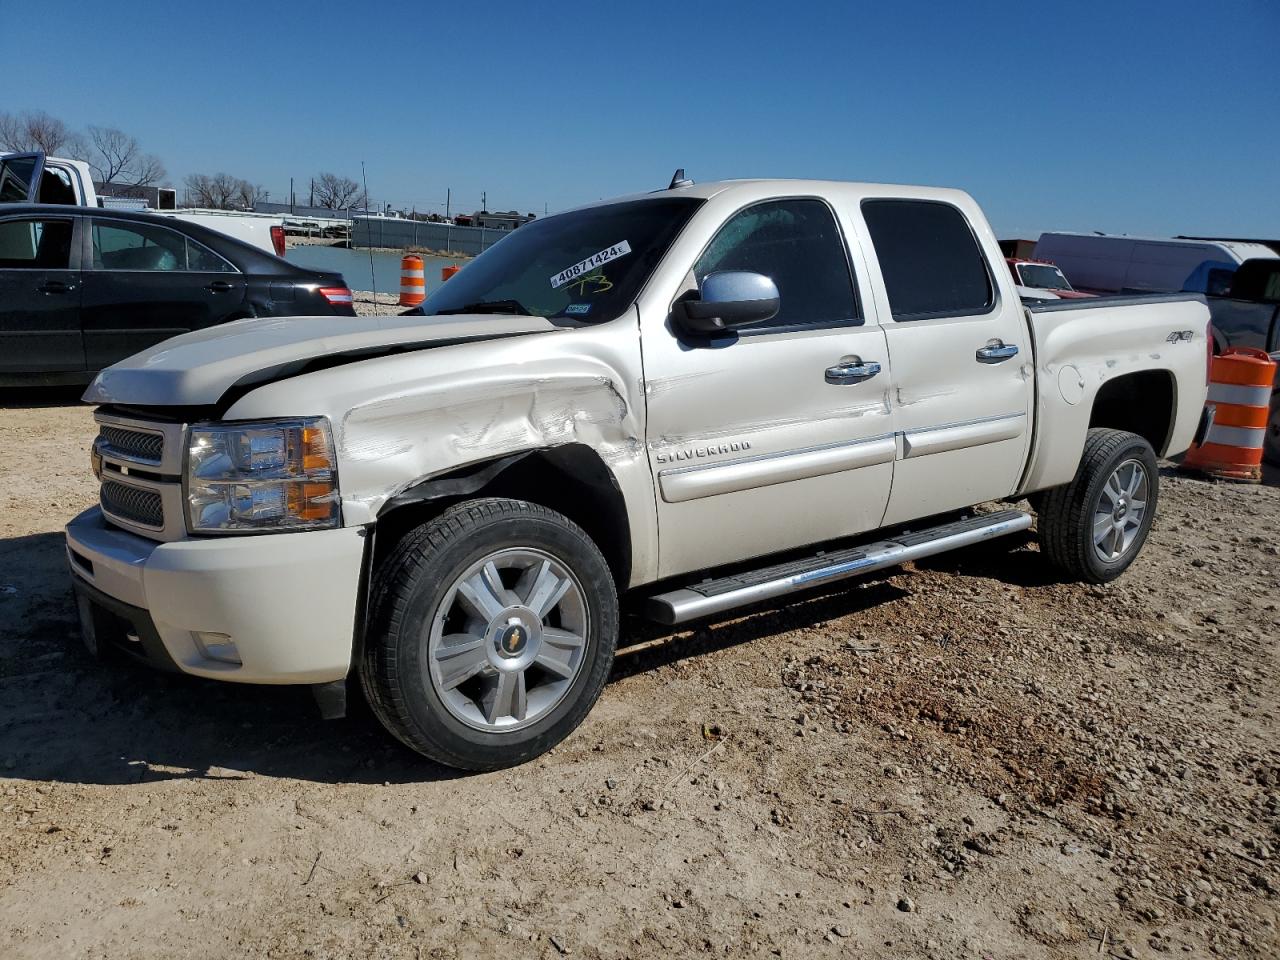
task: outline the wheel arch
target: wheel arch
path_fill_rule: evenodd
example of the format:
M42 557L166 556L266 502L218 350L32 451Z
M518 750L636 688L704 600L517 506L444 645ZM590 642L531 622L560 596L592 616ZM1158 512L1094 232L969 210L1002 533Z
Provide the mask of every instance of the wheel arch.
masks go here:
M426 479L385 502L376 519L374 563L387 554L405 534L458 502L483 497L503 497L535 503L559 512L583 528L604 555L619 590L625 589L632 575L632 541L626 502L614 473L593 448L581 443L511 453Z
M1095 394L1087 428L1107 428L1121 430L1136 434L1147 440L1158 455L1164 455L1169 445L1175 424L1177 407L1177 382L1171 371L1163 369L1149 369L1123 374L1105 382Z

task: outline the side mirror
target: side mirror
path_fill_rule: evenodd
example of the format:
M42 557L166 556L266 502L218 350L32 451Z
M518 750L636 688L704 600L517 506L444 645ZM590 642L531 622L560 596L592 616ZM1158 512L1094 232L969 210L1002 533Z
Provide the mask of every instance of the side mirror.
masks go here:
M769 277L749 271L724 271L708 274L702 281L697 297L679 300L674 307L673 316L681 328L687 332L706 336L769 320L777 314L780 306L780 298L776 285Z

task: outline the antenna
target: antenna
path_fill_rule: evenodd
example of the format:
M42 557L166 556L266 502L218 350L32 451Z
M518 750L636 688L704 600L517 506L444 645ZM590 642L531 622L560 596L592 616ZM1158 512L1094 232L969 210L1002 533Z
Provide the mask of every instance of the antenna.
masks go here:
M368 248L375 309L377 304L377 287L372 242L372 225L368 222L369 212L368 205L369 201L367 183L367 176L365 168L365 163L362 159L361 165L364 194L364 209L367 229L369 234L369 240L370 244Z
M667 189L675 189L688 186L693 185L694 181L685 177L685 168L677 168Z

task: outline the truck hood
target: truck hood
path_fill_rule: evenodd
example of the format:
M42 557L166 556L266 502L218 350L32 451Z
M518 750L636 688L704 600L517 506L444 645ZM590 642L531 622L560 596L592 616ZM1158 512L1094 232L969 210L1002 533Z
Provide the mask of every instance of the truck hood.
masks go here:
M176 336L101 371L83 395L84 402L150 406L216 406L231 389L239 393L258 385L316 369L390 354L492 339L552 332L560 328L547 318L485 314L430 317L305 317L246 319Z

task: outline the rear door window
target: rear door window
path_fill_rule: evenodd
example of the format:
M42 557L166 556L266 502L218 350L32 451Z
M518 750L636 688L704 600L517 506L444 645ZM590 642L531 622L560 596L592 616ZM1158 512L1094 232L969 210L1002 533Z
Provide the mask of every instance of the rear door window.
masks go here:
M881 268L893 318L899 322L949 316L972 316L989 312L995 303L994 283L972 229L959 208L937 201L879 199L862 201L862 212Z
M70 268L73 228L73 220L45 219L21 219L0 222L0 269L65 270Z
M94 220L92 230L93 262L96 270L151 272L184 271L188 269L187 243L185 236L169 229L149 224L113 222Z
M769 321L739 330L738 334L767 329L838 324L858 324L862 322L844 241L833 215L825 203L816 199L790 199L759 203L736 213L720 230L697 261L694 271L699 285L709 273L728 271L751 271L771 278L779 290L779 313Z

